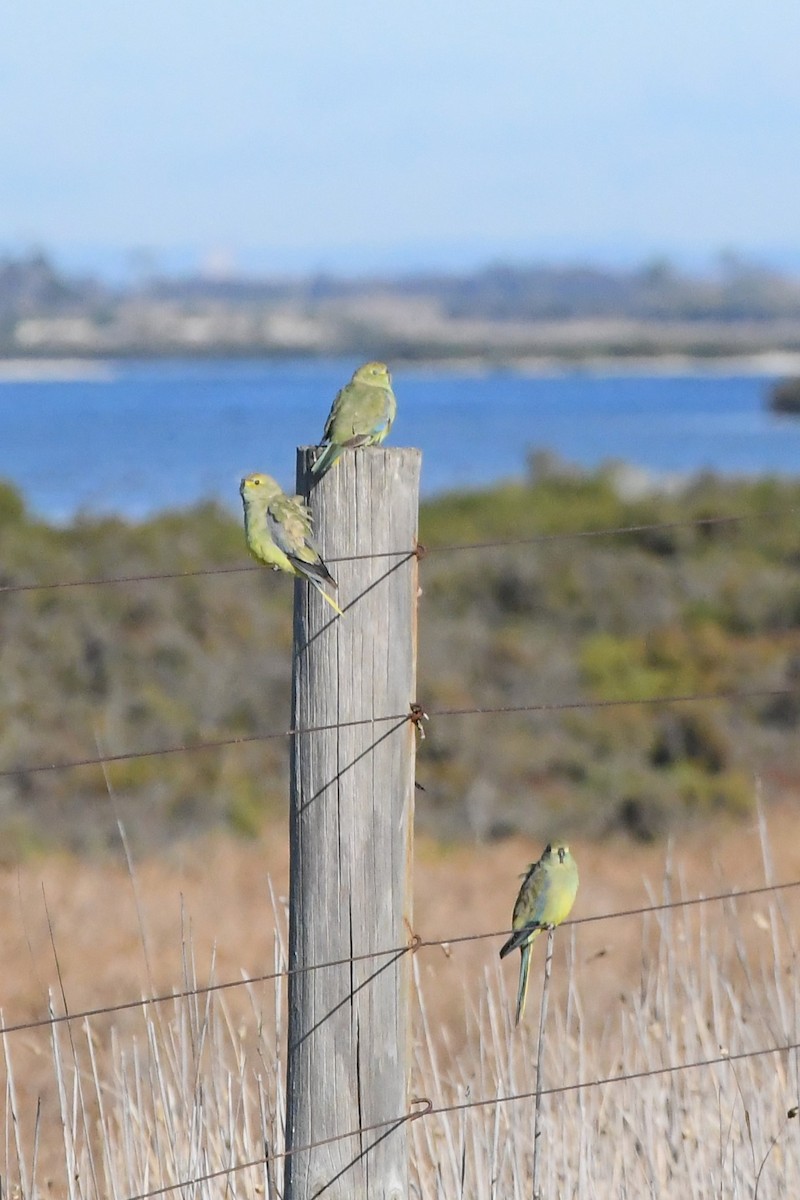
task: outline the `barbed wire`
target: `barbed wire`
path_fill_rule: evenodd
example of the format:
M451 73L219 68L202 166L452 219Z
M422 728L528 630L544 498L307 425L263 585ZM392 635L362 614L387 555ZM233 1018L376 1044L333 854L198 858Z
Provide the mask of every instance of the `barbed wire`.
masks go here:
M234 989L369 960L412 953L431 948L449 948L455 945L506 937L513 931L509 928L467 934L424 939L416 935L406 944L262 974L154 995L117 1003L0 1026L0 1036L73 1022ZM800 879L707 895L685 898L603 913L571 918L562 923L562 928L658 913L666 911L740 899L771 893L781 892L800 887Z
M46 763L21 764L0 769L0 778L16 777L28 774L67 770L139 759L205 751L238 745L298 737L350 728L395 722L401 724L410 721L418 726L421 719L457 717L475 715L510 715L641 706L652 706L698 702L734 703L748 700L800 695L800 686L789 686L645 697L629 697L609 699L555 701L513 705L459 707L426 709L418 704L412 705L409 712L376 716L301 728L231 736L184 744Z
M436 1106L427 1097L411 1098L410 1105L424 1105L417 1111L413 1111L307 1144L273 1152L264 1157L234 1164L184 1180L127 1196L125 1200L149 1200L186 1187L207 1182L246 1170L265 1166L268 1162L287 1158L338 1142L348 1140L381 1130L389 1131L420 1119L535 1099L539 1096L553 1096L678 1073L689 1070L704 1069L771 1055L794 1052L800 1049L800 1041L745 1051L725 1052L713 1057L612 1075L544 1088L501 1096L487 1097ZM370 1150L359 1151L359 1159Z
M560 531L530 535L525 537L512 537L481 541L448 543L429 546L418 545L404 550L366 553L326 557L327 563L389 559L464 551L639 534L689 528L711 527L753 521L772 520L800 511L797 507L789 506L780 510L753 513L723 514L665 522L643 523L594 529ZM263 571L264 567L257 564L248 563L196 569L185 571L161 572L57 581L0 585L0 594L8 594L85 587L104 586Z

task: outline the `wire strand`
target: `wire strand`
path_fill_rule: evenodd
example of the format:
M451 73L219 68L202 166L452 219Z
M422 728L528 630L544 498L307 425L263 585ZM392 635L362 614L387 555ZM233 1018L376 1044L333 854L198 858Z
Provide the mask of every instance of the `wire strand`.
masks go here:
M437 545L425 548L428 554L536 544L552 542L628 535L651 532L670 531L686 528L707 527L777 518L800 510L795 507L789 507L779 512L718 515L665 522L644 523L602 528L538 534L522 537Z
M263 572L265 567L254 563L240 564L183 571L92 578L41 583L0 585L0 594L5 593L27 592L97 586L109 586L130 583L148 582L230 574ZM326 558L327 563L408 557L416 555L416 550L392 552L383 552Z
M507 538L461 543L452 543L384 552L336 556L325 559L330 563L401 558L424 553L424 555L547 543L551 542L630 535L651 532L670 531L682 528L698 528L774 519L799 511L797 507L791 506L778 511L710 516L667 522L640 523L631 525L537 534L519 538ZM184 571L103 577L45 582L0 585L0 594L8 594L85 587L104 586L263 571L263 566L249 563L227 565Z
M23 774L67 770L82 767L100 765L143 758L165 756L181 753L190 753L249 743L267 741L331 731L344 728L385 723L393 721L404 722L409 719L409 714L399 714L392 716L382 716L289 730L267 732L259 734L238 735L194 743L78 759L0 769L0 778Z
M444 718L477 715L504 715L603 709L638 706L652 706L698 702L722 702L733 703L754 699L800 695L800 689L793 687L746 689L649 697L636 697L602 700L574 700L559 702L539 702L517 705L459 707L436 709L421 709L416 705L417 712L399 713L294 729L232 736L185 744L47 763L22 764L0 770L0 779L28 774L59 771L139 759L197 752L239 745L296 737L342 729L412 720L417 724L420 718Z
M541 1095L560 1095L596 1087L600 1087L677 1073L683 1071L710 1067L778 1053L788 1053L800 1049L800 1042L788 1042L785 1044L765 1047L754 1050L722 1053L710 1058L675 1064L667 1064L659 1067L552 1086L541 1090ZM455 1112L478 1107L488 1107L499 1104L535 1098L535 1090L501 1097L492 1097L448 1105L436 1106L420 1113L420 1117Z
M190 988L83 1010L0 1026L0 1036L117 1013L262 983L358 962L439 947L449 948L454 945L509 936L513 930L506 928L454 936L424 939L416 935L406 944L263 974ZM800 887L800 879L774 884L768 884L704 896L693 897L568 919L561 924L563 928L637 916L784 891Z

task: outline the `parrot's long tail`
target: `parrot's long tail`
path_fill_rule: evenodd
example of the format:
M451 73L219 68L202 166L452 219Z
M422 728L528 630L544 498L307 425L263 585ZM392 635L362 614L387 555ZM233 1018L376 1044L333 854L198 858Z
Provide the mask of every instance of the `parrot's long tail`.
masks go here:
M534 933L530 940L521 947L521 957L516 1012L515 1025L519 1025L524 1013L526 1002L529 978L531 945L537 933Z
M328 594L324 589L319 581L313 577L306 575L308 581L319 593L324 599L334 610L339 616L343 616L343 611L338 605Z
M311 474L319 479L334 465L341 455L343 448L330 442L322 451L311 467Z

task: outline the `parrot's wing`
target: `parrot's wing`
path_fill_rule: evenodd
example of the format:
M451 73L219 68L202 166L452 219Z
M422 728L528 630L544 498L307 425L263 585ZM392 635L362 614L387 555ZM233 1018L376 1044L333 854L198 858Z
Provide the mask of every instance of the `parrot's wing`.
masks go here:
M536 935L545 927L539 920L533 919L514 931L499 952L501 959L511 952L515 949L524 947Z
M324 442L331 442L334 424L340 408L343 392L347 389L340 389L337 393L332 404L324 429L322 440Z
M282 551L289 556L297 556L305 547L311 524L310 517L305 506L286 496L278 496L267 508L267 528L270 535Z
M328 583L334 587L338 586L328 570L310 536L311 522L310 512L306 506L287 496L279 496L269 507L267 514L267 526L271 537L293 565L303 574Z
M534 932L539 930L546 924L545 915L549 885L549 880L545 864L540 860L531 865L525 876L515 903L512 918L512 927L514 931L500 952L502 958L514 949L524 944Z
M352 432L352 437L348 440L348 445L357 445L372 442L387 431L391 415L386 389L371 387L363 387L353 399L352 406L347 409L347 422Z
M530 920L540 918L544 907L548 882L548 877L545 865L541 859L530 866L522 882L513 912L512 927L520 926Z

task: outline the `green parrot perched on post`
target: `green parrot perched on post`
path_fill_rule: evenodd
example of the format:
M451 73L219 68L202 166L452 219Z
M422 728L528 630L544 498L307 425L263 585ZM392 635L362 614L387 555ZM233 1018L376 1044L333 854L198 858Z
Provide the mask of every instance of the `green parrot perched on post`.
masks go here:
M271 476L261 473L252 473L241 480L240 489L244 510L245 534L248 547L255 558L264 564L305 579L317 590L338 615L342 615L342 610L323 588L324 583L337 590L338 584L328 570L311 538L311 514L300 498L287 496Z
M335 464L345 448L354 448L381 444L390 430L396 414L396 402L387 365L379 362L369 362L358 368L349 383L337 393L323 432L323 443L327 443L311 468L312 475L318 480Z
M512 923L513 933L500 950L501 959L517 947L521 952L521 958L515 1024L519 1024L524 1012L529 978L531 946L540 932L557 926L568 916L574 903L578 887L578 873L576 864L567 844L558 842L547 845L540 859L530 865L525 875L513 910Z

